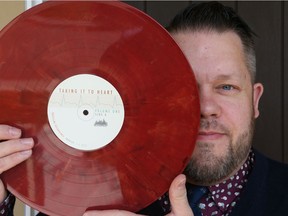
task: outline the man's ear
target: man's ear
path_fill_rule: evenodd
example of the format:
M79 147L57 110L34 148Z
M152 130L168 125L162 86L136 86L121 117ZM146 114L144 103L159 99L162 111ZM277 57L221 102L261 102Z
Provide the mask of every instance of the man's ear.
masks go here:
M255 83L253 86L253 97L254 113L254 118L257 118L259 115L260 114L259 109L259 102L262 95L264 91L264 88L262 84L260 83Z

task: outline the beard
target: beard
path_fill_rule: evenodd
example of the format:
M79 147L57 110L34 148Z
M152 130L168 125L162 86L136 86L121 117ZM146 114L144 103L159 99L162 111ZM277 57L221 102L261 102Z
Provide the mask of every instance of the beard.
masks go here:
M218 148L212 143L201 142L197 142L197 148L200 153L192 157L184 171L184 173L187 177L187 179L195 184L200 185L212 185L220 182L228 177L236 171L240 167L247 157L251 148L252 139L254 130L254 118L251 117L249 127L237 137L235 143L233 143L231 134L229 130L224 126L220 124L215 120L208 120L202 119L200 123L200 128L207 129L217 129L222 131L228 135L229 139L229 143L226 151L224 155L218 156L213 153L213 149Z

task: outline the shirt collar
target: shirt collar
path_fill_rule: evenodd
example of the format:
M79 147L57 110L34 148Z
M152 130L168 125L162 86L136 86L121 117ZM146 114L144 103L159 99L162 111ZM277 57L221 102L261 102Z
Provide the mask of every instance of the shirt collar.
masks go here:
M209 196L211 196L215 203L222 212L226 212L227 209L233 201L235 201L246 184L247 180L248 182L248 177L252 170L254 162L254 153L252 149L251 150L248 157L245 162L237 172L232 176L228 179L218 184L211 186L208 187L209 193L210 191Z

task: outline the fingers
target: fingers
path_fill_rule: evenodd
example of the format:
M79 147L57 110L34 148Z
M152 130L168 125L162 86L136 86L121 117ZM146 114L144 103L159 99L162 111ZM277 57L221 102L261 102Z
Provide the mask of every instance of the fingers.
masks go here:
M20 139L21 135L22 134L20 129L6 125L1 125L0 123L0 174L1 174L5 171L10 169L20 163L27 159L31 156L34 143L33 139L29 138ZM5 187L3 183L0 178L0 202L4 200L7 194Z
M19 152L11 153L11 154L0 158L0 174L7 170L8 170L24 161L28 159L32 154L32 150L30 149L28 150L24 150Z
M32 149L34 145L34 142L32 138L24 138L20 139L21 134L21 130L5 125L0 125L0 140L6 140L1 142L0 143L0 174L22 162L31 156L32 152Z
M135 215L140 216L134 213L122 210L96 210L98 211L93 210L91 211L89 211L85 212L83 216L137 216Z
M3 140L15 139L20 138L21 134L21 130L17 128L6 125L1 125L0 123L0 141Z
M1 142L0 143L1 148L0 149L0 159L2 158L18 152L26 152L27 150L31 150L34 144L34 142L32 138L23 138L21 139L14 139Z
M170 215L181 216L194 216L194 215L191 208L190 207L187 198L187 193L185 185L186 181L186 179L185 175L181 174L174 179L170 187L169 191L169 195L172 208L172 211Z

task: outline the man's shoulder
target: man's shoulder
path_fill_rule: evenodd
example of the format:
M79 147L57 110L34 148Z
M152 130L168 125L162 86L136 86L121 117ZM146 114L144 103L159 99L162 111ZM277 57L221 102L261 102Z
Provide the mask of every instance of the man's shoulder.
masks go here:
M288 209L288 165L271 159L256 151L255 152L255 156L254 167L248 179L247 185L241 195L240 201L232 212L231 216L243 216L241 215L250 216L259 215L263 216L278 215L287 215Z
M263 168L271 175L279 175L283 177L287 177L288 179L288 164L274 160L256 151L256 166L264 166L260 168L264 169ZM258 163L259 161L259 165ZM258 168L260 167L256 167Z
M278 171L281 171L281 175L283 176L283 174L288 174L288 164L286 164L282 162L276 161L272 159L268 158L267 161L268 159L269 167L269 171L274 172L272 173L277 172L278 174Z
M275 193L276 188L279 188L279 190L284 191L288 191L288 164L283 163L269 158L258 152L256 152L255 161L255 171L256 177L262 178L257 182L259 183L264 181L267 185L265 186L270 187L271 185L273 189Z

